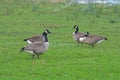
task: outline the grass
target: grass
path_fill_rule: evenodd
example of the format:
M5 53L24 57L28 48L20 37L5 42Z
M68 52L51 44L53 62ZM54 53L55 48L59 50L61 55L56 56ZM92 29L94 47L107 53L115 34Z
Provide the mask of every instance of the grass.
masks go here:
M110 11L114 8L103 8L102 12L99 14L99 18L94 14L87 14L86 10L86 6L83 5L77 6L74 5L61 10L57 12L55 12L50 8L54 8L56 5L54 3L54 6L50 4L48 5L43 4L39 6L38 7L36 11L32 11L33 8L29 7L27 8L17 7L13 8L9 15L3 15L4 11L1 11L0 20L0 57L1 55L0 62L0 80L41 80L59 80L57 79L66 80L119 80L120 78L120 60L119 56L120 48L119 50L120 42L119 32L120 28L119 26L120 24L119 13L113 13L109 14L105 14ZM21 48L22 47L28 44L23 41L24 38L39 34L41 34L44 29L46 29L47 28L53 33L48 35L49 39L50 45L49 49L45 54L41 55L39 60L36 58L32 60L30 55L24 52L25 53L19 53ZM92 34L97 34L102 36L106 36L109 40L104 42L98 45L97 45L93 48L87 45L76 45L76 44L72 39L72 35L71 35L74 30L71 28L76 24L77 24L82 32L84 32L88 31ZM39 11L43 5L44 6L42 13L39 12ZM79 13L75 14L77 10L81 9L83 12L79 11ZM19 12L15 10L20 10L20 14ZM114 22L110 23L112 19ZM58 3L57 7L59 7ZM48 7L49 5L49 9L48 11ZM5 10L6 8L3 7ZM16 5L19 6L21 5ZM78 16L77 18L75 17Z

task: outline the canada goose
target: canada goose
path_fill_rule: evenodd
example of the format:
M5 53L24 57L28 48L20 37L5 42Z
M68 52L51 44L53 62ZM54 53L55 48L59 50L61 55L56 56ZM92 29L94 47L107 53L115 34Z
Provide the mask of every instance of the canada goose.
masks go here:
M78 26L76 25L72 28L76 29L74 33L73 31L73 38L79 45L79 43L83 44L84 43L92 46L93 48L95 44L98 44L105 40L108 40L106 39L108 38L97 35L89 35L89 32L86 33L78 32L79 30Z
M82 42L78 40L80 39L79 38L84 36L85 34L86 33L78 32L79 30L78 26L76 25L72 28L76 30L72 33L73 37L73 40L77 42L78 44Z
M22 48L21 47L21 52L23 52L24 51L32 54L32 60L36 54L37 58L38 57L39 60L39 55L40 55L47 51L49 46L48 37L47 39L47 34L44 33L43 35L45 39L44 42L35 42L28 45Z
M34 42L41 42L39 41L43 42L44 40L44 35L48 36L46 35L51 32L47 29L41 34L43 35L33 36L29 38L24 39L24 41L28 42L30 44Z
M81 40L82 43L90 45L91 45L93 48L95 44L98 44L105 40L107 40L107 38L105 37L100 36L96 35L89 35L89 33L85 33L88 35L86 37L86 34L83 40Z

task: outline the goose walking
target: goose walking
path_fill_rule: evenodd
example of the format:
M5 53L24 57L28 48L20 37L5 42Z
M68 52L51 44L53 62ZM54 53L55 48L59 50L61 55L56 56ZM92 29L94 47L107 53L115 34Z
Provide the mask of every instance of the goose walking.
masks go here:
M24 41L28 42L30 44L34 42L43 42L45 38L44 37L45 34L47 36L48 33L52 33L47 29L41 34L43 35L33 36L29 38L24 39Z
M39 55L43 54L44 53L48 50L49 46L48 37L47 39L47 34L43 34L44 38L45 38L44 42L35 42L28 45L22 48L21 47L21 52L23 52L24 51L29 53L32 54L32 60L36 54L37 58L38 57L39 60Z

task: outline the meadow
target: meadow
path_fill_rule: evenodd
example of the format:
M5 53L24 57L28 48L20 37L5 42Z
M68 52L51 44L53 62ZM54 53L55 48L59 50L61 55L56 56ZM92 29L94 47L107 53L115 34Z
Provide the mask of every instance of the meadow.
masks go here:
M120 57L119 59L120 53L120 26L120 6L118 5L108 6L99 4L83 5L78 4L74 5L66 6L66 4L60 3L48 3L44 1L42 2L37 2L33 0L0 0L0 80L120 80ZM52 33L48 35L50 46L47 52L40 56L40 60L36 58L32 59L30 54L26 53L27 52L20 53L20 50L22 47L27 45L27 43L23 41L23 39L32 36L41 34L45 29L49 29ZM82 45L78 45L73 41L72 36L72 32L75 30L71 28L76 24L80 27L79 32L85 32L89 31L91 35L94 34L104 36L109 39L98 45L93 48L88 45L84 44Z

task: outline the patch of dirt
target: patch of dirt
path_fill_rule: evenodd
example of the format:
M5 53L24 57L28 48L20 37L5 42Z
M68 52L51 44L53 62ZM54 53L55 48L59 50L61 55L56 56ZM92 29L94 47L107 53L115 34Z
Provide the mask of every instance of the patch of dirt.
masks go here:
M65 26L58 25L54 24L47 24L49 25L45 24L40 24L40 27L49 28L64 28Z

